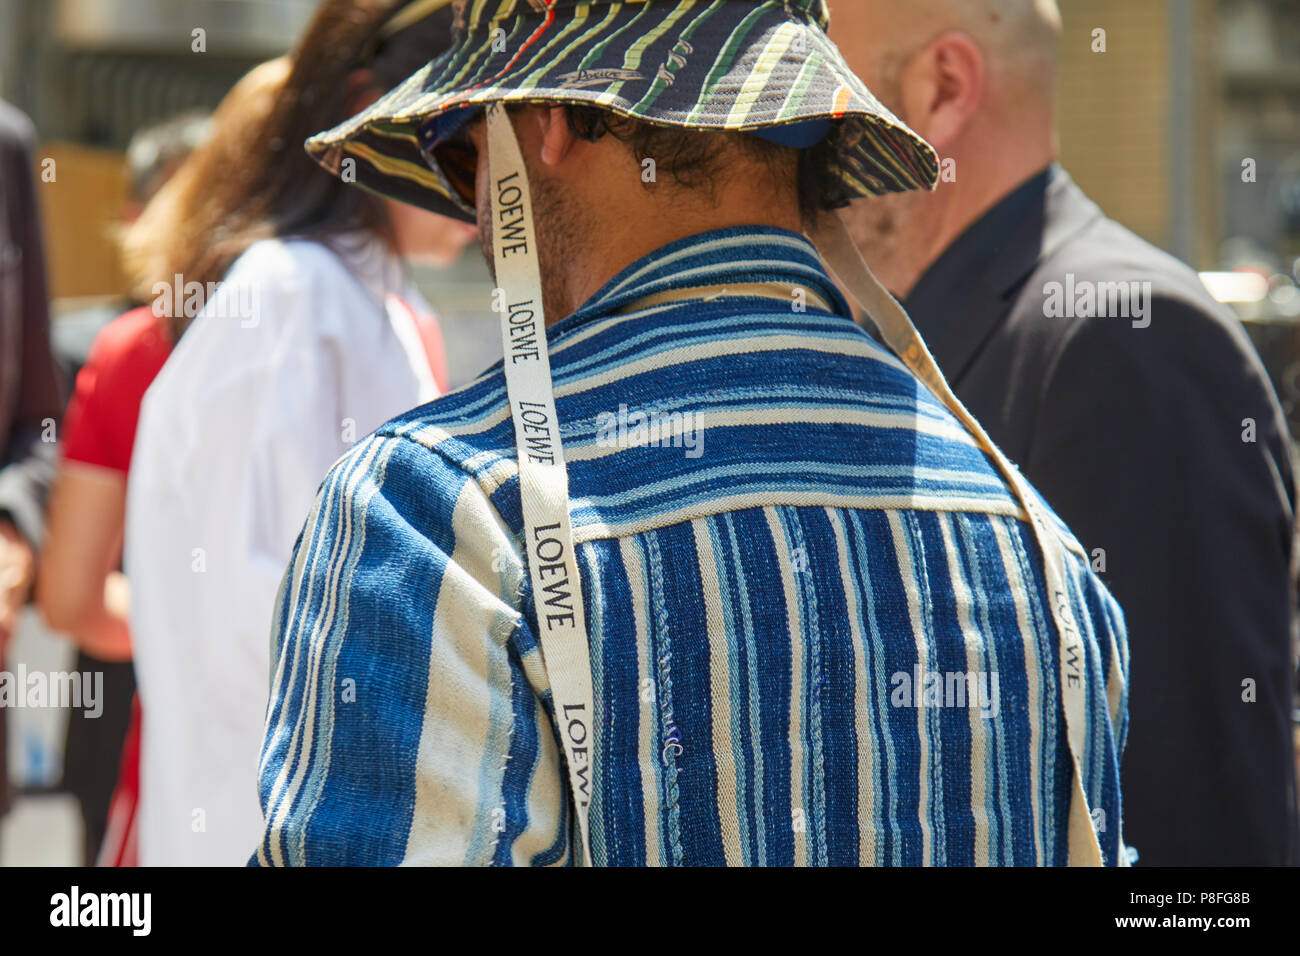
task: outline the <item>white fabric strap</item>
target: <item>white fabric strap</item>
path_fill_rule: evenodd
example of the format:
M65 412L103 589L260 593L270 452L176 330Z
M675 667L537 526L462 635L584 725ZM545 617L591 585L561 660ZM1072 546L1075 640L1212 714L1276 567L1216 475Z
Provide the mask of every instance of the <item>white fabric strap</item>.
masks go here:
M1064 547L1042 506L1019 471L992 442L980 424L956 397L904 309L871 273L839 213L825 216L818 228L809 231L824 261L880 332L886 343L967 429L1007 479L1028 516L1044 559L1044 573L1060 643L1060 676L1073 774L1068 833L1069 865L1100 866L1102 862L1100 846L1083 787L1080 759L1085 743L1084 648L1069 599L1064 566Z
M593 690L581 582L576 561L569 510L568 481L552 388L538 255L528 180L516 136L502 103L488 106L487 123L491 187L493 254L497 287L505 294L501 321L506 382L516 438L525 541L542 657L550 682L555 716L563 743L582 844L582 863L591 862L588 820L592 777Z

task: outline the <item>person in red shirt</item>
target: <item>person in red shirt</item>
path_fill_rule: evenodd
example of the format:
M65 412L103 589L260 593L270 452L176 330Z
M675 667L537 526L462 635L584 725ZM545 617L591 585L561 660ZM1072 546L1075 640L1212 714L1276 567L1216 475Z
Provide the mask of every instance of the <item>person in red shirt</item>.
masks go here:
M147 306L129 311L106 326L96 339L88 361L78 375L76 389L65 416L61 465L50 503L46 549L47 561L38 584L37 602L50 627L69 633L85 654L102 661L128 661L132 653L128 627L129 595L126 579L119 569L123 536L127 479L136 427L144 394L171 352L171 339L163 321ZM133 865L130 834L138 785L139 701L135 702L119 769L118 788L109 807L106 824L87 815L87 856L98 851L102 832L109 865Z
M120 559L126 483L140 406L146 390L170 354L171 340L163 321L146 305L120 316L99 332L87 363L77 377L76 389L65 416L62 447L63 459L50 507L48 544L50 559L38 588L38 603L49 626L72 635L80 647L101 660L127 660L131 653L127 630L125 581L115 569Z

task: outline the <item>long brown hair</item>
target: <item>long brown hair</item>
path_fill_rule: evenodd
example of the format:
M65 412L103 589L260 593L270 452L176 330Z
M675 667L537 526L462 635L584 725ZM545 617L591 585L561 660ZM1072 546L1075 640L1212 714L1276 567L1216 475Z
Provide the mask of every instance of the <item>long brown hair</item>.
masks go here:
M383 207L376 198L322 170L303 150L303 141L351 116L358 90L353 78L358 70L369 70L371 85L387 91L450 45L450 6L386 38L384 26L414 0L325 0L292 55L257 68L234 87L213 116L212 134L150 203L123 238L123 258L137 299L148 301L157 282L171 283L175 275L204 286L220 280L236 258L256 241L277 236L299 236L326 242L344 233L365 228L393 242ZM184 317L168 317L174 338L184 329Z

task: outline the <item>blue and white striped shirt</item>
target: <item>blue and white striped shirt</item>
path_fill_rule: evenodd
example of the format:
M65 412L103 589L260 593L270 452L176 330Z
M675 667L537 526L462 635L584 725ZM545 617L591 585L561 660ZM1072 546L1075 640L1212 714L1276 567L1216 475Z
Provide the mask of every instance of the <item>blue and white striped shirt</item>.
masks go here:
M782 230L750 228L710 232L672 244L625 269L578 311L548 330L588 627L595 698L591 839L596 864L1060 864L1065 862L1071 775L1059 681L1058 643L1034 535L1012 493L970 436L903 365L860 329L805 238ZM524 560L515 440L499 364L467 387L387 423L338 462L325 481L284 580L274 622L270 705L259 778L267 828L254 864L567 864L578 846ZM1083 782L1108 864L1122 853L1118 767L1126 725L1127 648L1122 614L1063 525L1068 585L1087 651Z

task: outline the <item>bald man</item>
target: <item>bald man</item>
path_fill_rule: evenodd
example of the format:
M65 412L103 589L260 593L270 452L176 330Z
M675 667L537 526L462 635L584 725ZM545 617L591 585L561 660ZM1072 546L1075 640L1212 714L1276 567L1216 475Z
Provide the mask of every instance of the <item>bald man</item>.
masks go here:
M1234 316L1211 300L1191 270L1105 217L1056 163L1053 87L1063 26L1052 0L911 0L905 16L888 0L836 0L831 34L858 73L897 115L934 145L945 163L946 180L935 192L861 201L851 211L854 235L878 275L905 303L957 393L1081 539L1126 612L1131 643L1131 726L1122 772L1124 840L1145 865L1285 864L1297 860L1295 784L1291 734L1294 488L1286 424L1263 368Z

